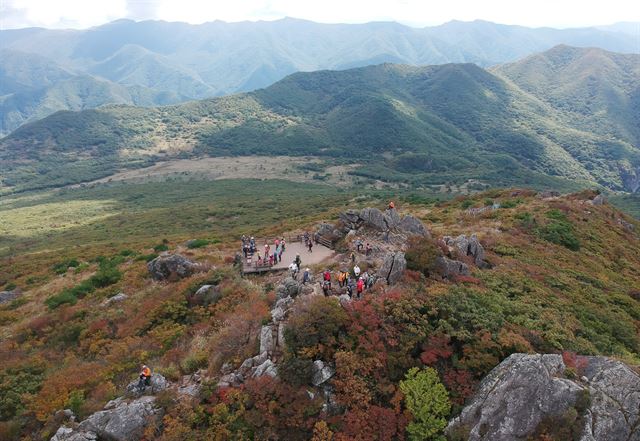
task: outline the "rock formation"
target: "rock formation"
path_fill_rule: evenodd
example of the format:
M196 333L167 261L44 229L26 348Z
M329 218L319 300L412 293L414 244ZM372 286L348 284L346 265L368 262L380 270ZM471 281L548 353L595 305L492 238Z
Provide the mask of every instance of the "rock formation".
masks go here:
M182 255L176 254L160 256L147 263L147 267L153 279L158 281L175 279L180 278L184 278L192 275L199 269L199 265L191 261Z
M470 271L468 265L462 262L455 260L450 259L444 256L440 256L436 258L436 272L442 276L442 278L449 280L453 280L457 276L462 275L466 276L470 275Z
M385 258L381 267L378 271L377 276L387 281L389 285L394 284L399 281L406 268L407 264L404 252L395 252L393 253L389 253Z
M4 291L0 292L0 304L2 304L10 302L14 300L20 296L20 292L17 290L14 290L10 291Z
M357 230L364 227L380 232L392 232L407 235L416 235L428 237L430 236L429 232L421 221L410 215L400 217L399 213L394 209L388 209L383 212L376 208L367 207L359 211L351 209L340 214L339 218L342 224L342 232L345 234L352 230ZM322 231L328 231L327 226Z
M582 376L580 381L572 378L576 373L568 370L560 354L513 354L492 370L480 384L477 392L459 416L453 419L447 428L447 433L461 435L471 441L524 441L539 433L541 426L552 430L559 429L557 421L573 421L573 427L561 427L565 430L573 430L580 435L580 441L619 441L640 440L640 376L623 363L603 357L579 357L585 365L578 374Z
M94 413L75 427L61 426L50 441L76 441L99 440L130 441L140 439L147 424L154 418L162 418L163 410L155 405L156 398L152 396L144 396L128 402L123 398L119 398L108 403L102 411Z
M471 256L473 259L476 266L480 268L484 268L488 266L484 259L485 259L485 250L475 234L470 237L463 235L461 235L455 238L448 236L444 236L443 239L444 243L452 250L456 251L462 256Z

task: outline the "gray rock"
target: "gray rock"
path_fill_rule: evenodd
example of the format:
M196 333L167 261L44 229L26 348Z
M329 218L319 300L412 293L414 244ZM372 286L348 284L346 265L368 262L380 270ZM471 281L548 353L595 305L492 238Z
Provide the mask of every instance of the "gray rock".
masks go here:
M438 256L436 259L436 270L444 279L452 280L455 276L462 275L468 276L470 273L468 265L462 262L450 259L444 256Z
M155 418L161 418L163 411L155 405L155 396L145 396L129 402L122 400L115 407L94 413L70 432L64 429L64 434L59 436L57 432L52 441L79 441L101 439L120 441L139 440L149 420ZM73 438L74 434L78 437ZM98 435L92 438L93 435Z
M126 389L128 394L135 396L155 394L162 391L167 389L169 387L169 383L163 375L154 373L151 377L150 386L147 386L142 389L138 388L138 379L130 383L129 384Z
M601 206L607 203L605 196L603 194L599 194L590 202L595 206Z
M292 306L294 302L294 299L290 297L279 298L271 312L271 314L273 323L275 324L285 319Z
M563 377L566 367L560 355L552 354L513 354L488 374L481 382L477 392L460 414L449 423L446 432L450 434L463 428L469 428L468 441L488 440L497 441L526 440L533 436L540 423L558 418L575 407L587 406L583 411L582 441L617 441L640 440L640 376L623 363L602 357L586 357L585 375L589 381L585 385ZM590 395L590 403L583 398Z
M399 214L396 209L386 209L384 213L384 221L386 225L386 230L390 230L396 228L400 223L401 219Z
M14 300L20 296L20 292L18 290L15 290L11 291L4 291L0 292L0 304L2 304L10 302Z
M299 283L291 277L287 277L276 289L277 298L282 299L288 297L294 298L300 293L301 287Z
M199 265L193 262L181 255L177 254L161 256L154 259L147 264L147 267L153 279L158 281L167 280L173 280L179 278L185 278L195 273L199 269Z
M278 326L277 337L277 346L282 349L285 347L285 333L284 335L285 328L285 324L281 322Z
M243 382L243 376L236 373L230 373L221 377L217 385L219 387L235 387L239 385Z
M370 228L380 231L385 231L389 228L385 219L385 214L380 210L376 208L372 208L368 207L370 208L365 208L360 211L360 223Z
M94 432L88 431L80 431L67 427L63 425L57 431L50 441L93 441L97 440L98 435Z
M400 280L406 268L407 263L403 252L392 252L385 256L382 266L378 271L377 276L387 281L390 286Z
M269 376L273 378L277 376L277 368L273 361L268 359L258 366L257 366L252 376L256 378L264 376Z
M400 221L398 225L398 229L402 232L409 235L416 235L426 237L430 237L430 233L421 221L413 216L409 215L403 217Z
M260 336L260 350L259 348L260 353L265 353L270 354L274 351L275 347L275 340L273 334L273 329L272 325L266 325L262 326Z
M233 372L233 365L229 362L225 363L224 363L221 368L221 373L224 375Z
M312 371L312 384L317 387L326 382L335 375L335 369L327 363L320 360L316 360L313 364Z
M635 228L635 225L629 222L628 222L621 218L620 219L619 217L618 222L627 232L633 232Z
M345 294L341 294L338 299L340 303L343 307L347 305L352 301L351 297L348 296L350 295Z
M203 285L194 293L188 296L187 295L187 300L190 305L206 306L217 303L221 299L222 295L221 291L217 285Z
M115 303L119 303L127 299L128 297L127 295L121 292L105 300L102 304L104 306L109 306Z
M474 260L475 265L481 268L485 267L487 265L484 260L485 256L485 252L483 247L475 234L470 237L463 235L461 235L455 238L448 236L443 237L443 240L447 246L457 249L460 254L464 256L472 256Z

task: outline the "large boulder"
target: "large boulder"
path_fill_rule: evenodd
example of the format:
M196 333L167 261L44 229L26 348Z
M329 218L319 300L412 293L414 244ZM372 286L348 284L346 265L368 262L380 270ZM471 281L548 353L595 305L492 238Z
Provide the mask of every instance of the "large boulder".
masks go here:
M581 441L616 441L640 440L640 375L622 363L602 357L581 357L585 364L582 381L577 381L566 377L567 367L559 354L513 354L492 370L480 384L477 392L459 416L449 422L447 434L461 434L470 441L525 441L541 434L542 426L547 431L560 430L571 430L579 436ZM558 427L561 421L572 421L572 427Z
M462 256L471 256L474 260L475 265L481 268L488 266L484 260L486 254L482 245L475 234L470 237L463 235L461 235L455 238L448 236L444 236L443 239L446 245L457 250Z
M217 303L222 296L220 289L217 285L208 285L208 284L200 287L196 292L192 294L187 296L187 300L190 305L206 306Z
M17 289L12 291L4 291L0 292L0 304L8 303L9 302L14 300L19 297L20 293Z
M436 268L436 272L441 275L444 279L453 280L457 276L461 275L466 276L470 275L470 271L468 265L462 262L455 260L450 259L444 256L437 256L435 264Z
M403 217L400 221L398 225L398 229L402 232L409 235L416 235L426 237L430 237L430 233L421 221L413 216L409 215Z
M260 336L260 345L259 352L262 353L272 354L275 349L276 345L276 339L273 334L273 325L266 325L262 326Z
M145 396L131 401L127 401L121 398L109 402L102 411L96 412L80 423L76 428L60 427L56 433L50 441L88 441L99 440L128 441L139 440L142 436L145 428L151 420L162 418L163 410L155 405L155 396Z
M173 280L187 277L195 273L199 268L198 264L195 263L183 256L178 254L174 254L170 255L160 256L147 263L148 270L154 280Z
M374 208L369 207L361 210L360 215L361 223L370 228L381 231L386 231L388 228L385 216L381 210Z
M336 372L334 368L330 365L320 360L316 360L313 364L312 369L312 384L317 387L328 381Z
M102 306L110 306L116 303L119 303L127 299L129 297L124 293L121 292L103 301Z
M276 291L277 298L280 299L288 297L294 298L300 293L301 289L301 285L296 280L291 277L287 277L281 284L277 286Z
M385 210L384 215L384 221L386 226L385 230L391 230L397 227L400 223L401 219L399 214L396 209L390 208Z
M399 281L406 269L407 263L403 252L393 252L386 255L382 265L377 274L377 277L384 279L390 285L394 284Z
M276 324L284 320L286 316L290 310L294 302L294 299L290 297L285 297L277 300L277 301L274 307L271 311L271 315L273 323Z

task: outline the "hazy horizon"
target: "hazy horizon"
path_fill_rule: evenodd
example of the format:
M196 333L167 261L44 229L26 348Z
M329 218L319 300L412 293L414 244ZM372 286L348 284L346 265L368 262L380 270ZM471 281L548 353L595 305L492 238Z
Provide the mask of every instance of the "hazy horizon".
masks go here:
M396 22L406 26L417 28L436 26L452 21L472 22L481 21L534 28L547 27L559 29L607 26L622 23L638 24L638 34L640 38L640 12L632 11L627 1L612 0L604 4L585 4L576 0L570 0L551 6L542 6L538 3L518 4L501 0L491 0L480 3L469 0L457 0L446 4L430 5L418 0L375 1L353 0L349 1L329 0L322 3L296 2L289 0L248 0L232 4L217 2L203 4L196 0L120 0L87 2L80 0L62 0L54 3L43 0L5 0L0 7L0 29L4 30L37 27L52 29L85 29L102 25L121 19L129 19L137 22L152 20L189 23L195 25L217 21L232 23L242 22L274 21L289 18L329 24L361 24L375 22Z

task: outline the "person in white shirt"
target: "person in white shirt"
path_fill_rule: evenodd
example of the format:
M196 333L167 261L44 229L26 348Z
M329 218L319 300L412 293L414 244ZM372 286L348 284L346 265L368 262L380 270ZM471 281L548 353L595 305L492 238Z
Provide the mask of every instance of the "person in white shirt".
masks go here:
M361 271L360 267L356 264L353 269L353 272L356 278L356 280L359 276Z

